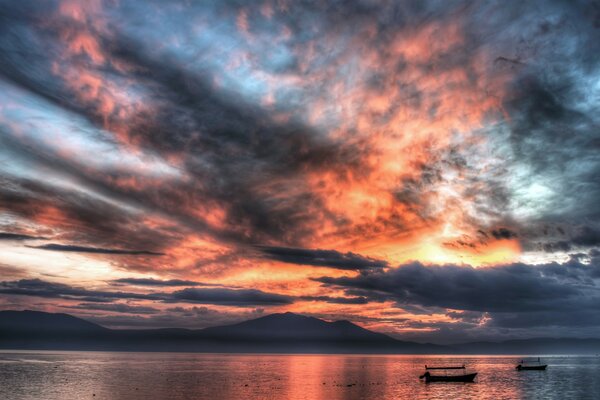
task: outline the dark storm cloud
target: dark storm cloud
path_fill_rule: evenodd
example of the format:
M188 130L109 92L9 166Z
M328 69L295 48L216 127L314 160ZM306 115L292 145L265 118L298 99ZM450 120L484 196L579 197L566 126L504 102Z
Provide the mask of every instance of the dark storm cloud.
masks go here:
M301 265L321 266L345 270L358 270L381 269L387 267L388 263L385 261L359 255L351 252L343 253L334 250L312 249L292 248L268 246L257 246L258 250L262 252L267 257L282 262Z
M583 226L579 231L573 239L572 238L572 243L576 245L588 247L600 245L600 230L598 229L587 226Z
M596 228L588 226L584 226L576 229L567 240L561 240L542 243L542 248L548 252L555 252L559 251L564 252L568 252L577 249L587 249L600 246L600 230Z
M552 253L553 252L568 252L572 250L572 246L570 242L566 241L558 241L556 242L543 243L542 245L542 249L543 247L544 251Z
M172 293L170 297L175 301L182 301L194 303L227 305L236 306L269 305L284 305L293 303L293 297L269 293L254 289L239 289L235 290L229 289L209 289L187 288Z
M46 214L50 212L54 214L51 227L66 231L69 238L89 244L103 245L99 248L111 249L111 245L116 245L133 248L149 248L151 253L159 253L162 248L172 242L170 233L166 233L158 229L149 229L137 219L136 215L85 191L69 191L49 185L45 183L11 177L0 177L0 209L10 210L12 214L32 221L43 220ZM93 248L97 246L80 246Z
M19 234L7 232L0 232L0 240L15 241L36 240L41 240L48 239L44 237L32 236L23 234Z
M83 308L119 312L118 308L126 309L123 305L114 302L120 300L147 300L168 303L191 303L247 307L251 306L286 305L292 304L296 300L325 302L335 304L364 304L375 300L365 297L304 296L297 297L266 292L257 289L205 288L190 287L168 293L164 292L141 293L92 290L36 279L22 279L17 281L8 281L0 282L0 294L29 296L70 300L80 300L88 302L87 307L76 307ZM153 284L148 286L158 287L179 286L184 281L173 280L171 284ZM121 284L129 283L136 285L131 279L117 280ZM97 303L94 307L88 303Z
M541 202L534 198L525 200L544 222L550 221L564 226L585 224L599 219L600 182L597 178L600 168L600 157L597 149L600 144L598 133L600 124L596 111L598 101L590 95L592 82L597 81L600 64L597 57L592 56L599 52L598 31L595 20L597 4L588 2L550 2L547 16L540 18L535 22L537 27L530 35L527 44L533 51L527 61L527 65L515 79L505 102L505 106L512 119L507 124L510 134L508 143L514 156L513 162L532 171L531 177L516 184L525 187L538 184L549 188L555 193ZM563 251L569 248L570 237L561 241L551 240L548 244L544 238L534 234L525 241L540 239L547 251ZM570 24L574 20L579 20L577 26Z
M193 281L187 280L173 279L169 280L162 280L150 278L123 278L110 281L117 284L124 284L138 286L161 287L184 286L222 286L220 285Z
M88 253L103 254L126 255L142 255L159 256L165 254L146 250L133 250L113 249L90 247L71 245L64 245L51 243L47 244L38 246L27 246L36 249L46 250L66 252L73 252Z
M503 239L509 239L516 238L518 235L514 232L506 228L502 227L495 230L492 230L491 233L494 238L498 240Z
M373 296L378 301L385 299L396 302L399 307L409 307L413 305L471 312L485 312L490 314L496 325L508 324L512 321L527 321L525 315L536 315L530 319L532 325L545 322L554 325L568 325L568 321L573 320L572 314L583 316L597 311L600 306L599 284L600 260L594 257L589 265L580 263L575 258L564 264L553 263L542 265L513 264L495 267L477 268L450 265L436 266L425 266L419 263L412 263L393 269L362 274L355 277L342 277L338 278L326 277L315 279L325 285L344 289L348 295L369 297Z
M448 182L445 173L456 173L467 188L457 196L471 200L479 217L466 220L482 237L456 240L451 245L472 250L488 239L520 239L526 249L533 243L548 251L586 251L598 245L600 166L596 88L600 48L598 3L585 1L399 2L380 4L358 1L339 3L297 1L265 20L251 2L106 2L107 9L95 14L58 15L57 1L0 1L0 82L2 89L18 87L28 95L23 109L32 108L42 98L44 108L68 119L76 131L93 131L92 140L174 161L179 175L147 179L113 165L104 169L70 157L70 149L55 150L41 139L26 139L35 117L18 127L1 122L0 151L10 154L0 172L0 212L50 229L54 238L64 252L85 249L108 256L136 255L121 249L143 249L139 255L167 254L192 231L234 246L268 242L260 251L264 257L288 263L361 271L358 278L322 278L322 282L343 287L349 297L315 296L313 300L336 303L392 300L418 314L449 308L492 312L495 325L517 326L530 322L549 324L555 308L555 322L564 324L576 314L591 322L589 301L598 300L593 290L598 268L577 263L539 267L517 264L487 271L449 266L427 268L417 264L383 272L388 263L355 254L302 248L318 244L320 226L334 226L341 234L334 240L352 240L418 229L396 213L365 222L368 228L352 230L352 217L332 213L307 178L323 173L341 183L359 176L371 184L371 160L379 158L350 120L347 136L335 139L296 118L279 118L323 96L325 80L350 81L357 68L343 50L361 57L365 48L374 49L386 60L399 35L434 29L425 41L432 46L452 41L443 35L445 26L457 27L459 43L417 61L417 68L437 76L448 70L464 76L478 88L488 83L480 73L512 76L501 97L507 119L483 131L504 162L492 176L477 162L469 163L470 148L431 149L411 177L393 177L397 187L388 188L396 203L428 223L435 218L426 198ZM272 108L260 106L254 92L257 77L245 70L240 90L216 79L212 62L242 47L244 58L257 58L258 72L272 72L279 78L297 77L305 92L280 98ZM389 119L394 110L417 107L430 98L442 101L455 82L426 82L430 94L400 76L410 62L398 55L391 69L377 64L368 78L371 90L383 93L387 85L384 75L391 75L405 97L368 122ZM104 302L129 298L128 294L88 290L28 280L2 284L3 293ZM242 9L249 15L248 32L255 42L281 28L289 29L290 38L282 38L292 50L314 41L316 58L303 66L302 54L279 55L270 41L264 50L240 46L235 21ZM211 299L219 304L245 304L244 294L266 304L284 304L291 299L252 292L210 292L192 287L175 293L202 302ZM108 113L102 95L114 86L125 89L127 100L140 95L148 107L126 107L118 97ZM551 238L526 227L547 222L588 227ZM150 214L168 217L176 226L158 227L139 218ZM152 287L177 286L171 281L121 282ZM44 171L34 181L15 177L23 171ZM352 34L366 28L373 38L364 43ZM337 76L318 76L341 59ZM204 16L213 30L196 30L198 17ZM170 293L160 293L150 300L175 301ZM413 137L413 132L385 132L385 136ZM213 41L219 52L212 55L203 40ZM319 47L331 41L337 45L330 53ZM98 155L83 148L76 151L95 159ZM217 223L206 222L220 212L224 217ZM501 229L479 226L488 219ZM459 200L452 208L468 210ZM536 313L536 318L525 319L524 313ZM438 105L428 111L435 119ZM148 262L147 270L161 267ZM27 163L14 165L13 158Z
M20 295L47 298L75 299L98 302L110 301L118 299L135 299L160 300L161 296L152 294L142 294L126 292L115 292L92 290L76 287L60 283L50 282L37 279L22 279L17 281L8 281L0 282L0 293L10 295Z
M304 232L301 226L312 219L310 213L301 210L313 204L316 208L318 201L306 190L297 198L283 199L279 204L272 199L266 199L262 189L264 182L274 182L285 192L292 183L281 179L293 179L299 173L322 168L346 170L356 163L357 148L347 144L332 142L305 125L294 121L285 124L273 122L270 116L258 107L214 90L210 76L206 76L181 69L176 63L167 63L164 56L134 38L125 36L113 36L109 38L100 38L100 44L109 39L111 44L102 49L114 61L104 67L103 73L119 75L124 73L111 65L122 62L130 66L128 78L137 80L153 93L157 108L150 113L130 116L126 121L115 120L110 122L117 126L126 124L132 140L151 151L170 156L183 157L187 173L206 184L180 186L176 183L160 188L157 193L131 188L116 188L98 176L87 176L75 166L59 166L68 169L117 196L123 196L149 207L163 210L193 226L209 230L198 218L191 218L184 205L199 201L208 204L223 204L227 206L228 231L211 233L243 241L248 240L235 229L248 226L255 240L277 238L288 240L299 240ZM106 122L106 116L99 115L94 107L85 107L66 85L48 84L45 72L50 68L51 60L43 59L42 42L51 40L61 27L51 27L50 32L39 31L24 23L41 17L41 11L30 5L7 10L10 15L16 14L21 17L8 19L4 37L11 43L20 30L27 32L21 40L30 40L28 45L39 49L30 68L23 69L23 56L8 52L3 70L6 79L21 86L61 107L65 107L100 125Z
M324 296L301 296L300 299L307 301L316 301L334 304L367 304L373 300L366 297L346 297Z
M80 300L97 303L109 302L119 300L147 300L171 303L193 303L223 305L246 307L252 306L283 305L294 303L294 297L266 292L254 289L200 288L187 288L169 293L159 292L148 293L120 292L93 290L75 287L60 283L49 282L38 279L24 279L16 281L8 281L0 282L0 294L13 295L19 295L70 300Z
M276 240L288 244L299 244L313 232L313 221L325 218L343 227L343 220L327 213L309 188L303 188L302 173L323 169L336 172L341 179L346 172L368 173L359 157L367 150L359 144L333 141L298 121L276 122L265 110L226 91L215 89L211 74L182 68L180 63L162 54L152 43L137 37L134 30L124 28L128 19L137 20L139 5L130 2L115 8L107 29L84 26L66 18L50 24L36 23L56 11L54 2L43 5L27 1L14 5L7 3L0 8L3 64L0 70L6 80L100 126L108 122L116 128L125 126L133 143L165 156L182 157L185 172L204 185L174 183L153 189L116 187L111 182L113 174L96 175L80 169L64 160L45 159L56 168L67 169L99 190L149 208L163 211L187 224L216 236L244 242L263 242ZM403 4L391 5L382 16L380 7L352 1L343 7L300 2L294 4L295 18L282 17L300 43L313 37L305 27L316 21L324 26L340 27L374 22L379 36L375 44L383 50L391 44L392 32L405 27L417 28L432 19L448 22L458 19L466 33L466 53L482 46L496 47L496 60L517 60L526 74L537 68L537 63L519 61L520 54L502 53L522 51L507 46L515 41L515 28L532 23L540 28L526 33L523 46L534 46L542 59L552 53L543 42L564 30L571 33L561 20L573 15L588 21L588 7L578 3L568 6L551 2L546 7L548 18L537 18L535 5L514 5L503 8L491 5L423 3L418 6ZM574 110L575 92L570 96L557 96L551 83L562 79L560 67L554 75L546 73L548 82L525 80L526 90L517 85L507 104L511 111L511 142L518 158L539 166L564 164L566 158L554 156L589 149L594 123L585 112ZM90 30L107 60L97 72L103 77L116 77L131 81L150 93L156 107L151 112L138 110L122 121L116 111L108 116L99 114L99 108L81 101L68 84L47 77L63 45L59 40L65 28L75 31ZM440 166L423 166L423 184L412 187L409 180L398 192L398 201L419 209L421 196L439 179ZM188 210L197 201L226 206L226 226L223 231L215 231ZM581 27L571 63L594 67L593 60L585 54L594 54L593 20ZM218 15L235 15L242 3L209 6L189 5L187 14L214 12ZM454 68L465 63L459 52L448 51L435 60L435 68ZM170 28L177 34L186 24L186 16L174 9L173 19L181 21ZM592 179L588 180L586 198L593 198L597 192ZM297 63L292 60L281 71L278 66L274 72L298 69ZM590 179L598 164L587 156ZM271 193L290 193L293 186L298 194L280 197ZM550 151L531 151L540 142ZM550 47L567 48L566 40ZM492 43L482 43L481 37L491 38ZM560 122L561 129L544 120L549 121ZM254 24L253 29L264 29L260 24ZM567 136L567 131L584 133ZM501 185L492 191L503 192ZM80 53L78 61L87 61Z
M271 117L258 107L224 95L213 90L206 77L196 75L172 65L165 65L162 59L142 51L143 47L135 43L127 43L115 51L115 56L135 65L143 72L136 78L146 81L162 102L155 116L141 116L139 125L131 127L132 135L146 146L165 154L174 153L184 156L187 173L205 184L201 186L175 187L163 194L173 204L160 204L176 214L180 208L178 200L185 192L188 201L192 200L225 205L227 210L227 231L220 234L242 241L249 240L235 231L240 227L248 227L251 238L257 241L276 238L285 241L299 241L309 228L305 226L315 218L311 213L321 209L320 201L306 188L300 176L306 172L324 169L332 171L357 168L360 149L348 144L330 141L306 125L293 121L284 124L272 121ZM271 193L288 193L292 188L301 189L299 196L278 198Z
M515 208L520 207L531 216L515 220L505 228L519 233L519 239L527 251L536 248L535 243L557 242L529 229L532 225L553 222L565 226L599 221L600 181L596 178L600 172L599 135L600 120L597 113L598 99L591 94L600 73L599 58L594 56L600 51L597 25L598 5L594 2L576 1L572 2L551 1L542 3L528 2L489 3L485 6L471 4L464 15L467 19L467 30L473 35L471 39L497 56L489 71L510 71L512 77L503 100L506 113L509 117L504 126L490 129L489 135L497 138L507 160L508 173L496 181L488 180L486 187L490 194L484 210L496 212L499 219L514 215ZM564 243L548 243L547 247L556 251L563 251L569 247ZM538 188L543 191L524 196L519 193ZM483 17L493 9L490 18Z

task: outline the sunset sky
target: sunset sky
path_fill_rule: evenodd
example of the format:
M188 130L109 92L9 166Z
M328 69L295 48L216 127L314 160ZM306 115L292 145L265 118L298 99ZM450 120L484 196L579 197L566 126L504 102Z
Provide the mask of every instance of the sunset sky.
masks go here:
M329 320L348 319L364 327L407 340L448 342L545 336L600 337L600 3L589 1L256 1L0 0L0 308L65 312L114 328L203 327L232 323L276 312L292 311Z

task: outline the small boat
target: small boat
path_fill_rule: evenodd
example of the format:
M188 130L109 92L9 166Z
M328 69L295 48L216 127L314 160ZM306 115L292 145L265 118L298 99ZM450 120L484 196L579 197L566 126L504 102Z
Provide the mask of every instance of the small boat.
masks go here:
M466 369L466 367L465 365L459 366L431 366L425 365L425 369L428 370L449 370Z
M519 365L515 368L518 370L545 370L547 367L547 365L529 366Z
M418 378L420 379L424 379L426 383L433 382L473 382L474 378L477 376L477 372L470 373L466 373L466 367L464 364L460 366L431 366L425 365L426 372ZM432 375L430 370L440 370L444 371L451 370L462 370L465 372L459 373L454 373L448 374L447 372L440 374Z
M547 366L547 364L541 364L539 356L537 360L538 361L529 361L521 360L521 361L516 367L516 369L520 371L525 370L546 370ZM526 365L527 361L528 362L538 363L534 364Z
M426 383L435 382L472 382L477 375L477 372L473 373L456 375L432 375L428 371L419 377L420 379L424 379Z

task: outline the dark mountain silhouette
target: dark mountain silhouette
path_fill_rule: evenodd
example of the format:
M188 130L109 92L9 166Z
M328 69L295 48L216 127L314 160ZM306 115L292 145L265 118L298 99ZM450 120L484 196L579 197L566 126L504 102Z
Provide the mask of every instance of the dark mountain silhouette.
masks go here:
M591 355L600 354L600 339L559 338L533 338L531 339L510 340L499 342L474 342L456 345L452 345L456 351L463 354L584 354Z
M331 322L287 312L283 314L273 314L232 325L209 328L203 330L203 334L214 338L262 340L268 337L268 340L317 340L321 341L342 340L371 342L394 343L398 341L386 335L370 331L360 327L346 320Z
M79 332L100 332L108 330L101 326L79 318L66 314L54 314L43 312L26 310L24 311L0 311L0 333L15 332L19 332L23 333L32 332L42 332L46 333L57 332L61 333L66 332L72 333Z
M232 325L209 328L201 330L170 329L119 330L106 328L69 315L29 311L0 311L0 348L43 349L157 351L249 352L294 352L315 353L320 352L343 353L433 353L446 352L446 347L400 341L383 334L373 332L346 321L329 322L315 318L290 313L274 314Z
M0 349L102 350L109 351L177 351L200 352L252 352L275 353L378 353L401 354L600 354L600 339L541 339L513 340L501 342L476 342L445 346L401 341L380 333L370 331L345 320L332 322L291 313L273 314L231 325L215 327L200 330L176 329L120 330L106 328L67 314L55 314L32 311L0 311Z
M279 352L365 352L386 353L390 352L409 353L426 353L444 350L441 346L426 345L417 343L400 341L383 334L370 331L345 320L329 322L312 317L304 316L288 312L283 314L274 314L228 326L223 326L204 329L200 332L203 338L214 343L226 343L228 348L232 351L239 350L240 343Z

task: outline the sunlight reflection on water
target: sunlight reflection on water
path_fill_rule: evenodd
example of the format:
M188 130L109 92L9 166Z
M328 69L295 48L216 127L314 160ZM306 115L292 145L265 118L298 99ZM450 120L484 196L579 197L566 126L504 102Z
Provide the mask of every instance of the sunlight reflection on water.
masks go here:
M0 399L22 400L37 399L59 400L92 398L117 400L142 399L146 400L163 399L321 399L325 400L350 399L530 399L600 399L600 357L543 357L549 366L547 371L527 371L519 372L514 369L519 356L393 356L371 355L234 355L212 354L76 352L28 352L0 351ZM479 373L475 383L467 384L439 383L425 384L417 379L425 365L443 364L464 364Z

